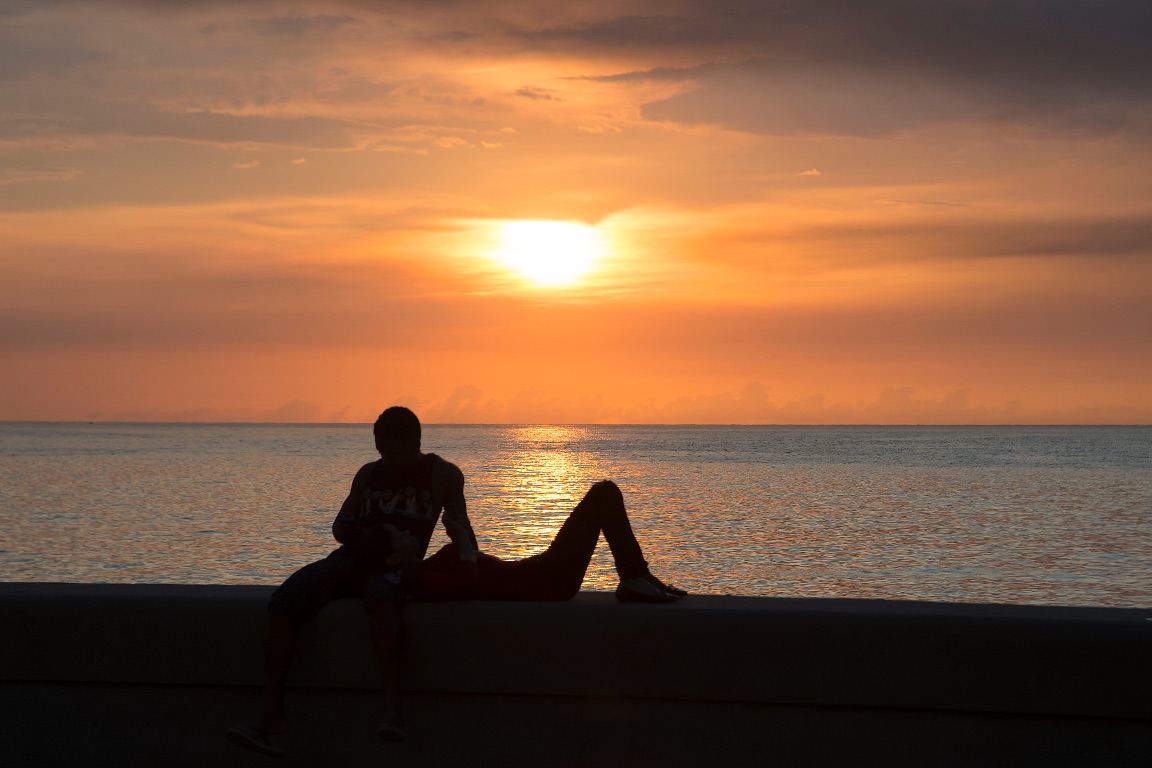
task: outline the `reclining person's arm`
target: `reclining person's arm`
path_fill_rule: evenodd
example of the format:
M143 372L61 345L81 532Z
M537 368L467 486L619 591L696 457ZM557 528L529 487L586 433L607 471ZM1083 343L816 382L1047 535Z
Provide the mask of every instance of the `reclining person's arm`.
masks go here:
M406 585L419 600L430 601L444 601L470 599L474 598L479 584L477 557L482 557L474 545L474 535L466 516L461 514L462 492L455 501L446 501L442 518L445 529L452 542L414 568L405 572L403 577Z

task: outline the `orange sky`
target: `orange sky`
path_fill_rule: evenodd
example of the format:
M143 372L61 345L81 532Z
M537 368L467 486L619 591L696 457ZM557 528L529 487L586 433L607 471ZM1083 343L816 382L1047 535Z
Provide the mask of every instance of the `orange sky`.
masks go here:
M429 422L1152 423L1152 18L1135 3L947 2L515 2L0 2L0 420L189 420L370 421L386 405L404 402ZM500 226L521 219L594 225L605 251L582 279L560 286L535 285L500 261ZM541 259L556 259L565 230L539 245Z

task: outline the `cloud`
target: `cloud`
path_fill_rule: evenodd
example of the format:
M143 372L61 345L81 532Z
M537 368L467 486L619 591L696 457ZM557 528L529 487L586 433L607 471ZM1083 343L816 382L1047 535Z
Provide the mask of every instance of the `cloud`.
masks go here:
M625 130L621 127L605 123L594 125L587 125L577 126L577 131L584 133L600 135L605 134L619 134Z
M301 400L292 400L262 415L261 421L273 423L306 423L318 421L322 410L316 402Z
M624 15L593 21L583 21L557 26L510 31L510 36L532 43L535 47L547 47L553 45L575 44L586 47L616 48L677 47L700 45L734 40L736 29L729 25L734 19L731 10L722 5L703 8L693 2L685 6L687 13L680 15L669 15L662 13L639 15Z
M1064 256L1071 255L1130 256L1152 257L1152 216L1130 216L1128 217L1088 218L1064 220L1026 222L1019 225L991 225L987 228L990 251L1003 256L1034 255Z
M423 407L421 418L427 422L445 424L458 423L533 424L566 423L593 423L610 419L619 412L606 406L599 396L590 396L570 398L540 389L521 390L504 399L485 398L482 390L474 385L457 386L443 403L429 403Z
M459 386L441 403L430 402L421 408L421 418L427 423L563 424L592 423L724 424L773 424L808 425L855 424L891 425L1080 424L1152 424L1152 409L1113 404L1081 405L1060 409L1031 406L1010 399L1001 403L975 402L972 388L955 388L938 395L923 394L911 385L887 386L867 400L833 400L818 392L787 399L773 396L769 386L754 380L739 389L680 396L669 400L611 406L596 398L566 398L540 390L524 390L504 400L484 397L482 390L474 385Z
M759 382L752 382L738 392L721 392L680 398L652 407L638 406L628 411L628 420L653 423L810 424L938 425L1033 424L1152 424L1152 409L1120 405L1082 405L1064 409L1029 406L1012 400L1001 403L974 403L971 388L952 389L938 396L922 395L915 387L907 385L885 387L870 400L834 401L820 393L774 402L767 387Z
M477 8L465 3L309 4L252 18L263 5L164 5L166 13L153 15L146 33L125 20L130 12L100 15L83 4L64 3L28 13L0 32L0 78L36 87L0 92L0 137L118 136L350 149L397 126L421 124L431 103L454 113L461 126L509 95L528 100L557 100L554 92L542 85L482 92L458 63L498 60L513 66L528 50L583 57L586 71L602 72L609 63L624 67L620 74L586 77L597 84L660 82L680 90L645 96L641 114L650 121L711 125L758 134L889 137L930 124L985 120L1026 124L1048 136L1142 134L1152 121L1152 19L1125 3L1076 0L1054 4L1010 0L1000 3L816 0L802 6L780 0L632 2L540 3L529 9L498 1ZM83 84L68 77L85 66ZM441 63L409 69L410 60Z
M365 414L358 418L349 418L350 405L326 412L318 403L310 400L293 399L276 408L197 407L176 409L137 406L117 409L112 412L89 413L85 417L96 420L125 421L145 421L210 423L215 422L240 423L289 424L312 423L362 423L369 417Z
M799 176L818 176L822 175L821 171L820 171L814 167L807 170L800 172L795 175Z
M290 254L291 240L306 241L310 232L288 229L271 256L246 255L209 242L132 250L129 243L50 247L33 259L0 254L6 277L0 291L0 350L73 349L103 347L108 349L219 348L235 346L334 345L367 343L368 338L387 337L389 343L405 345L422 331L438 333L457 320L458 312L424 293L435 279L443 289L450 283L420 267L393 262L333 263L320 254L311 261ZM349 329L355 328L360 336L349 340ZM269 232L262 241L271 244L275 233ZM388 314L379 310L384 304L392 309ZM372 224L388 221L380 215ZM261 221L256 214L246 221Z
M61 75L80 66L98 64L106 60L107 56L87 44L82 38L80 32L67 26L42 26L36 21L19 19L16 13L8 18L15 19L0 26L0 82L23 80L35 75Z
M874 204L883 205L931 206L956 207L964 207L969 204L964 203L945 201L908 200L896 199L878 199L873 201Z
M737 0L720 4L703 0L688 0L673 5L644 3L645 12L621 14L518 32L516 36L542 42L579 45L587 49L651 50L669 54L679 53L679 61L666 62L657 72L668 72L688 59L725 63L754 58L776 67L799 64L892 71L916 68L926 71L926 77L1006 82L1021 85L1095 83L1146 94L1148 72L1152 63L1152 16L1133 3L1084 0L1040 4L1029 0L1006 0L994 4L978 2L938 2L927 4L913 0L877 0L865 4L847 0L814 0L800 5L782 0Z
M874 200L877 205L931 211L939 211L933 218L904 218L855 224L830 222L809 226L790 227L785 231L754 231L728 236L732 243L769 245L776 249L817 247L826 254L822 262L823 267L834 267L842 256L828 249L839 244L858 254L852 261L873 263L1014 258L1083 256L1127 262L1136 257L1152 257L1152 216L1139 214L1126 216L1111 215L1046 218L1034 215L1005 219L983 214L979 207L957 202L904 200Z
M1052 135L1135 133L1152 123L1152 16L1127 3L1072 2L1045 5L1022 0L999 3L918 3L905 0L854 3L843 0L817 0L802 7L780 2L681 3L681 15L655 18L625 17L540 31L538 39L579 43L593 49L632 46L670 60L652 68L597 79L621 82L647 80L685 83L689 91L645 104L644 117L655 120L718 125L738 130L770 135L812 134L879 138L932 123L971 120L1035 123Z
M256 168L260 165L260 161L255 159L243 162L236 162L232 164L233 168L244 170Z
M243 115L201 110L171 110L137 102L95 98L64 90L47 93L37 91L15 94L0 111L0 138L38 140L48 137L106 137L179 140L227 145L262 144L321 149L352 148L362 141L357 135L365 127L350 121L310 116L281 117L258 115Z
M989 121L1035 125L1036 132L1054 136L1108 135L1120 132L1136 133L1143 126L1152 125L1152 102L1147 94L1120 93L1113 83L1100 83L1100 89L1055 81L1038 86L995 79L976 80L968 75L933 79L909 61L907 67L890 69L752 61L712 68L697 74L689 91L643 105L645 119L711 125L758 134L784 136L804 134L880 138L932 124L973 121Z
M553 100L555 99L547 89L528 87L524 87L515 91L515 95L523 98L527 98L533 100Z
M34 182L64 182L73 181L82 176L83 172L75 168L59 167L34 167L30 168L19 168L0 171L0 185L15 184Z
M388 20L388 8L351 8L348 13L295 11L251 19L265 5L164 4L163 12L148 13L136 2L95 6L68 2L47 4L0 28L0 139L35 146L37 141L100 138L162 139L230 145L255 144L318 149L354 149L384 139L399 127L426 123L431 104L446 118L452 111L471 112L483 107L483 98L459 83L455 73L436 69L408 72L407 54L424 46ZM428 4L400 10L435 24L436 11ZM381 50L387 50L388 65L381 64ZM394 77L381 81L382 71Z
M362 23L360 19L346 15L320 14L308 15L294 12L283 16L256 19L246 22L247 26L260 34L300 38L315 32L327 32Z

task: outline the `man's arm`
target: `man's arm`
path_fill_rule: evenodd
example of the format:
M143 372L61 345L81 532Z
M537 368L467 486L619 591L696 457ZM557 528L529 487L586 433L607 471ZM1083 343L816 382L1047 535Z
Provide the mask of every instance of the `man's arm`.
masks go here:
M362 526L357 523L355 518L359 510L360 497L377 462L371 462L361 467L354 477L350 491L333 522L332 531L334 538L341 543L347 543L358 537L362 530Z
M474 559L468 555L479 550L476 537L467 514L467 505L464 493L464 476L460 469L449 462L441 461L440 466L444 508L443 523L447 534L459 549L461 558Z

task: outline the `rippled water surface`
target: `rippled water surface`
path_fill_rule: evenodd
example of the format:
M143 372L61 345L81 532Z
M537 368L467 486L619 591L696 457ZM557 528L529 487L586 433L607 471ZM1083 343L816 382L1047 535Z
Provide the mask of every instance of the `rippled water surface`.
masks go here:
M1152 427L882 427L426 426L423 446L457 463L465 471L470 513L484 550L503 557L519 557L542 550L592 481L610 477L621 485L646 556L659 576L697 592L1146 607L1152 605ZM298 566L331 551L330 523L358 466L373 457L370 427L361 425L236 425L0 424L0 581L277 583ZM613 589L616 581L607 547L601 544L585 582L585 589Z

